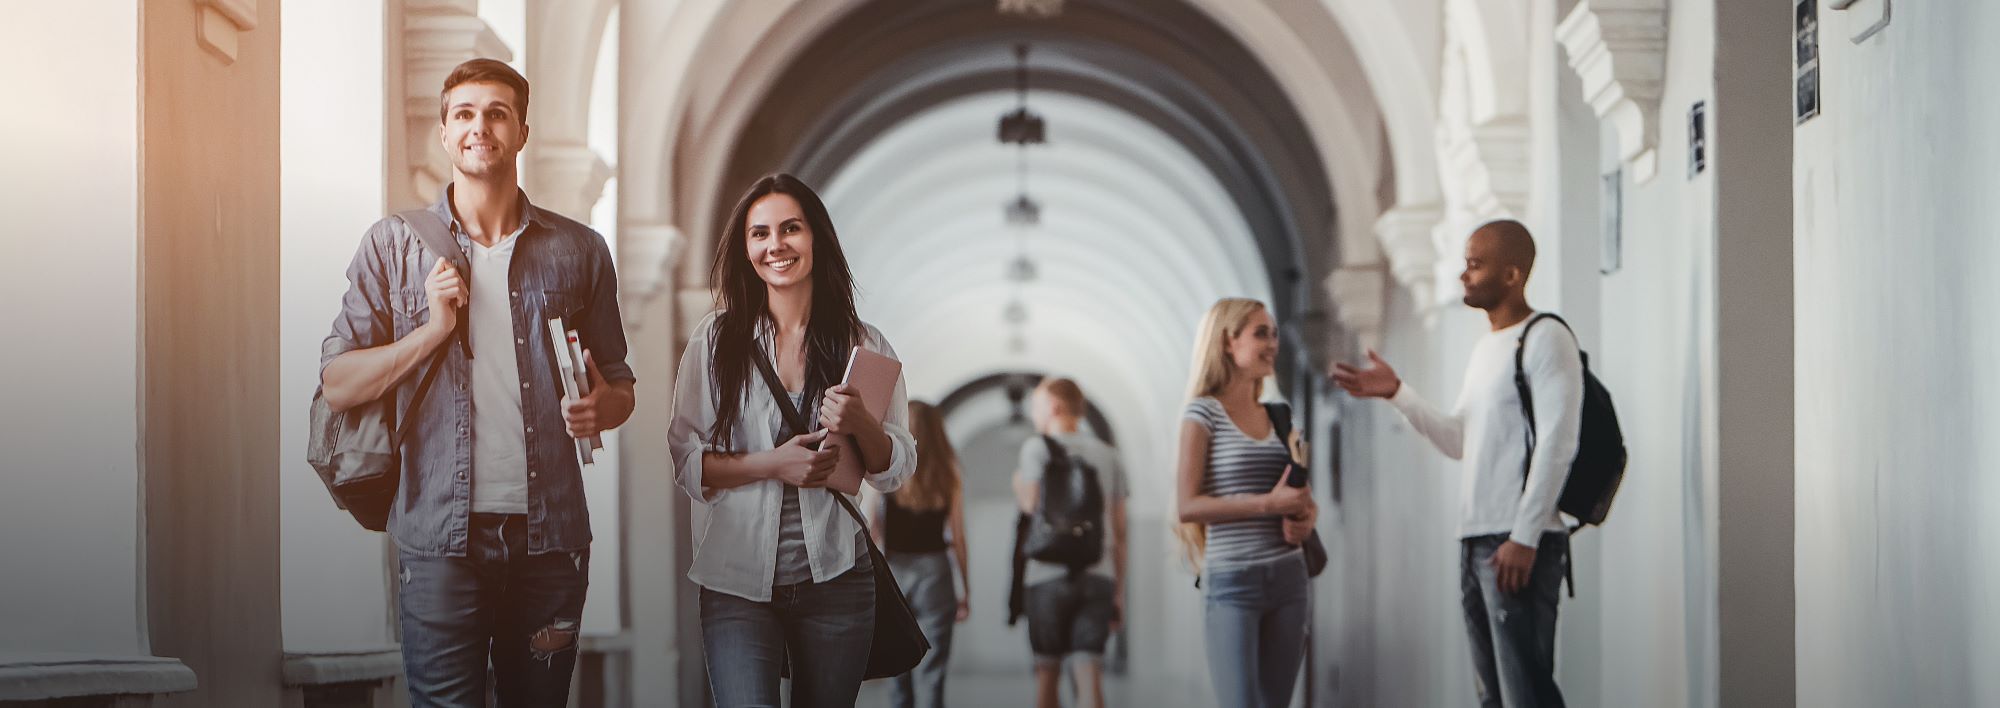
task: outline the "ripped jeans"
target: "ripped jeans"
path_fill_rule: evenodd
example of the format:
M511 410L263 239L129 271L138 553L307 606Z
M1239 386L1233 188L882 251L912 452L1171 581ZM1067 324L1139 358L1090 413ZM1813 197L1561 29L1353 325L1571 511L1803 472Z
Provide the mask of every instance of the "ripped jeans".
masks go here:
M489 664L499 708L565 706L575 663L580 620L589 576L589 550L528 555L526 516L476 513L470 516L466 557L430 557L401 552L398 585L402 650L412 707L486 707Z

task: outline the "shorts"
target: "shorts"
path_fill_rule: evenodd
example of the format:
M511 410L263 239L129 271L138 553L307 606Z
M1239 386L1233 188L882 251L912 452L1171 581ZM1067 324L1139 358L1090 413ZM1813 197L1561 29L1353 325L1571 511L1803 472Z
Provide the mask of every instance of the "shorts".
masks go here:
M1088 573L1044 581L1026 588L1026 606L1030 644L1037 667L1056 666L1068 655L1082 655L1093 661L1101 661L1117 612L1113 596L1116 587L1110 578Z

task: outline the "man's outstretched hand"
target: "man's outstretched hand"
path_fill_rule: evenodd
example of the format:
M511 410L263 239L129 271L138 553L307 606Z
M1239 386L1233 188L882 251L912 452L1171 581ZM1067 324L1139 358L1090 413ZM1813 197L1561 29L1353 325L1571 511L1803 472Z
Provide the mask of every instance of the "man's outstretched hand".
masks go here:
M1344 363L1335 363L1334 381L1349 394L1358 398L1391 398L1400 390L1401 381L1391 366L1374 351L1370 349L1367 354L1371 364L1369 368L1363 369Z

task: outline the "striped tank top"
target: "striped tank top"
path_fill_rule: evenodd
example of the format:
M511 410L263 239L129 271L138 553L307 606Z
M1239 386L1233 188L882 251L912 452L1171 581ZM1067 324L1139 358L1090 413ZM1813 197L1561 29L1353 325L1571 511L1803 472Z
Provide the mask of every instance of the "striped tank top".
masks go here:
M1261 440L1250 438L1230 419L1221 403L1212 397L1202 397L1188 403L1184 417L1202 426L1209 434L1208 455L1200 489L1204 495L1217 497L1266 493L1276 485L1290 457L1286 444L1273 433ZM1210 569L1256 564L1276 560L1297 552L1297 547L1284 543L1281 518L1276 515L1215 523L1207 525L1203 568Z

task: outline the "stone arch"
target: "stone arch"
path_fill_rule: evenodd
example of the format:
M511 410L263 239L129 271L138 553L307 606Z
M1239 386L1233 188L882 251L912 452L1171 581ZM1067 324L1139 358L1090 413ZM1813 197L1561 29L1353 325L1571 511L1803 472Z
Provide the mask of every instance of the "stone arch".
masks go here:
M1273 67L1288 99L1309 118L1313 139L1341 206L1337 225L1304 237L1319 240L1337 232L1342 272L1362 276L1359 288L1350 278L1344 291L1358 300L1377 299L1383 270L1381 246L1359 235L1379 230L1378 221L1392 205L1400 210L1398 223L1421 222L1434 211L1436 161L1431 157L1428 107L1435 83L1434 61L1421 60L1424 34L1410 29L1428 24L1423 10L1375 8L1365 3L1331 2L1275 8L1262 4L1194 0L1190 4L1244 41L1264 66ZM634 249L660 254L684 248L683 233L705 234L713 228L695 205L713 202L719 181L701 174L700 167L727 153L731 139L715 130L742 120L745 111L722 106L717 97L760 93L772 69L791 60L783 52L843 12L861 4L758 3L756 9L698 0L664 11L632 12L626 29L634 65L704 68L685 77L636 86L628 80L629 143L636 154L661 154L660 165L626 171L625 223ZM1340 318L1360 325L1380 316L1344 308ZM662 275L627 273L628 282L655 283ZM1356 38L1353 44L1323 41L1326 36ZM1380 115L1391 112L1395 118L1385 132ZM1359 22L1366 32L1341 32Z

